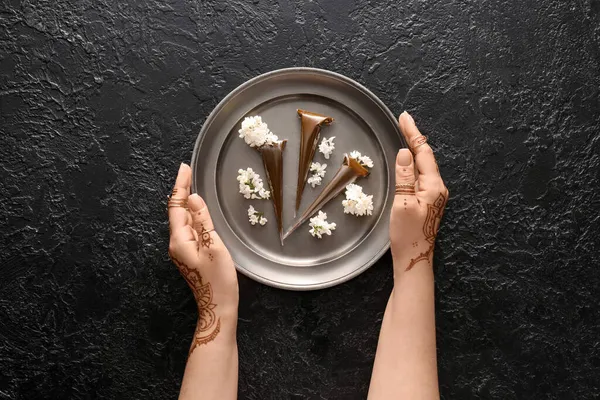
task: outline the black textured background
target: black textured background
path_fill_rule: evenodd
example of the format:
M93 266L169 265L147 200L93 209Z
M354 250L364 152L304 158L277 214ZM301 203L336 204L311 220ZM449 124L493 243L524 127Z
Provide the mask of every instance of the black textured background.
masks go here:
M192 295L168 259L165 202L180 162L189 160L196 135L209 111L231 90L249 78L282 66L316 66L344 74L370 87L396 114L409 109L434 147L451 195L436 254L437 322L440 384L443 399L597 399L600 388L599 226L600 126L600 0L305 1L0 0L0 140L0 399L169 399L177 395L196 315ZM392 285L391 260L388 254L370 270L347 284L321 292L297 293L267 288L240 276L240 399L361 399L366 395L382 314Z

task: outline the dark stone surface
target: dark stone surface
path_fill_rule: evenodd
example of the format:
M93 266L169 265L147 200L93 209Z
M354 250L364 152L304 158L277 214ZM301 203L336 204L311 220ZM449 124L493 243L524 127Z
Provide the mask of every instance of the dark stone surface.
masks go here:
M176 398L196 315L191 293L167 258L167 227L164 206L180 161L189 160L195 138L208 112L233 88L259 73L286 66L314 66L338 71L370 87L396 113L409 109L434 146L451 195L436 254L438 351L441 392L444 399L592 399L600 393L599 219L600 129L600 0L490 1L270 1L33 1L1 0L0 45L0 227L0 399ZM240 399L358 399L365 398L383 310L393 282L388 254L369 271L343 286L319 292L296 293L267 288L240 276Z

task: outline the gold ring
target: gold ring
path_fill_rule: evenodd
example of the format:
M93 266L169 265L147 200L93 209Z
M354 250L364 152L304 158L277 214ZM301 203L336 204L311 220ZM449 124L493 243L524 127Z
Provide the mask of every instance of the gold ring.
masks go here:
M414 152L416 148L417 148L427 143L427 136L423 135L419 135L411 140L411 147L413 151Z
M409 189L397 188L396 191L396 193L402 192L411 193L415 193L415 190L413 189Z
M187 208L187 199L177 198L170 197L167 203L167 208L180 207L188 209Z
M193 228L198 234L202 234L206 232L211 232L215 230L214 227L214 226L209 229L204 225L206 224L200 221L197 221L192 223Z
M406 183L407 184L396 184L395 193L395 194L414 195L415 195L415 185Z

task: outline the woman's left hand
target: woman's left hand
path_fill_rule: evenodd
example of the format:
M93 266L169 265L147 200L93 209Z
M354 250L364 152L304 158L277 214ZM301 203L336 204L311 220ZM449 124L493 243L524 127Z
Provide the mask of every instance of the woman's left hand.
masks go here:
M191 168L182 162L168 206L170 231L169 255L192 290L198 307L198 321L191 352L197 346L209 343L221 334L232 335L234 340L237 323L237 314L239 301L237 276L233 261L229 252L215 230L207 207L203 199L197 194L190 194L191 178Z

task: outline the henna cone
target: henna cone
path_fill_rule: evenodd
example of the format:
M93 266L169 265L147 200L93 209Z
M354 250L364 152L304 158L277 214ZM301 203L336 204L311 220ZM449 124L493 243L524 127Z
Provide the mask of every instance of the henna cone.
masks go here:
M282 221L283 199L283 151L285 148L287 140L283 140L272 145L265 145L257 149L261 153L265 170L271 193L271 197L276 215L279 235L282 246L283 244L283 232Z
M366 177L370 172L355 159L350 157L346 153L342 164L332 179L313 202L304 212L294 225L287 231L283 237L284 240L299 227L310 218L313 214L338 195L348 185L355 182L360 177Z
M297 187L295 212L294 217L299 209L310 166L315 153L319 138L322 124L330 124L334 118L298 109L297 112L301 119L301 137Z

